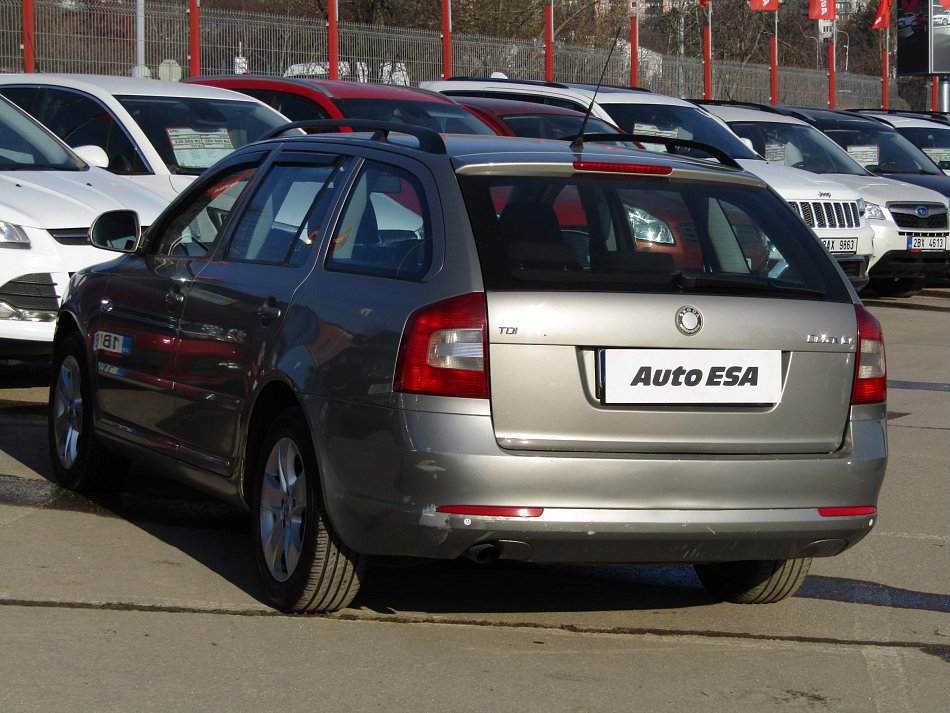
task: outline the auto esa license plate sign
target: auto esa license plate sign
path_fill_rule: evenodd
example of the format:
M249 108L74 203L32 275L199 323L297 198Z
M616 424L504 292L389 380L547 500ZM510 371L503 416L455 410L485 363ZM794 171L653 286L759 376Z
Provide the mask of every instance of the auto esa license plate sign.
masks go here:
M853 238L840 238L828 239L822 238L821 240L827 250L831 253L842 253L855 254L857 250L857 239Z
M605 349L600 352L600 376L604 404L775 404L781 401L781 352L777 350L678 350L656 349Z

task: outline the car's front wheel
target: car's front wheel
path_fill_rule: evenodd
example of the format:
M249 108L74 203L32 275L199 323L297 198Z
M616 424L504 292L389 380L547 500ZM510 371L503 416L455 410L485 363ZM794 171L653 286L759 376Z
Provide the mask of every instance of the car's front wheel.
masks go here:
M71 333L59 342L54 349L52 381L50 388L48 406L48 444L55 483L63 487L74 490L94 490L107 484L125 467L125 461L111 453L100 443L93 431L92 418L93 410L92 389L83 340L78 333Z
M338 610L348 605L356 595L365 567L365 558L347 547L334 532L325 512L313 445L303 412L293 408L277 418L264 438L254 472L252 526L259 572L267 598L278 609L288 612L326 612Z
M797 558L785 560L764 560L695 564L694 568L701 582L709 593L725 601L747 604L774 603L792 596L799 588L807 575L811 562L811 558Z

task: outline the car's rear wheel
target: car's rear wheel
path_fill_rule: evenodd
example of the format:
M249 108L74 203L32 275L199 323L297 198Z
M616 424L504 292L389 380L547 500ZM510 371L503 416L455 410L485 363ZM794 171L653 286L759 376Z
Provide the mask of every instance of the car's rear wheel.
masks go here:
M735 603L754 604L778 602L791 596L798 590L807 575L811 562L811 558L796 558L784 560L765 560L696 564L694 568L703 585L709 593L723 600Z
M125 461L107 450L95 436L92 424L93 405L90 379L84 344L78 332L65 337L54 349L52 381L49 394L48 425L48 443L55 482L63 487L74 490L94 490L112 484L125 465Z
M879 296L896 297L910 297L920 292L926 284L926 280L917 278L870 278L869 285Z
M252 527L259 573L268 599L278 609L288 612L325 612L338 610L348 605L356 595L365 567L365 558L347 547L334 532L325 513L313 445L303 412L293 408L277 418L264 438L254 473Z

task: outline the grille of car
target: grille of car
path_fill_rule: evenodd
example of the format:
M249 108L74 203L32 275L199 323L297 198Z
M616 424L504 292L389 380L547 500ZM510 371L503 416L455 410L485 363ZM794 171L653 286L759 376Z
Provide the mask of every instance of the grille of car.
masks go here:
M910 230L939 230L948 228L948 213L944 210L940 212L933 211L927 216L921 217L916 214L916 209L921 204L889 204L888 208L892 214L896 223L899 228Z
M47 273L35 273L20 276L0 286L0 300L18 309L55 311L59 305L59 301L55 291L55 286L51 275Z
M63 228L61 229L52 229L48 230L49 234L59 243L63 245L79 245L88 244L88 228Z
M808 226L815 228L857 228L860 224L860 216L856 202L810 201L789 201L789 204Z

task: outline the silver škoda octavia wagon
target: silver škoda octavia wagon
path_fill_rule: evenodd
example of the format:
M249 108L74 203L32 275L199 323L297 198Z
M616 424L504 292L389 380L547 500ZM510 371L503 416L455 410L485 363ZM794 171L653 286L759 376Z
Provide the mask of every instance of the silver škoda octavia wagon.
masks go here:
M813 557L835 556L862 539L872 528L886 461L886 378L882 332L818 240L761 181L734 166L601 144L440 135L406 126L372 125L357 132L270 138L236 151L195 181L140 238L132 212L104 214L91 230L93 242L127 254L74 276L58 320L48 436L57 480L68 488L90 487L129 459L147 459L151 467L251 509L257 562L267 599L284 611L332 611L352 602L370 556L581 563L677 563L694 565L708 591L733 602L774 602L795 593Z

